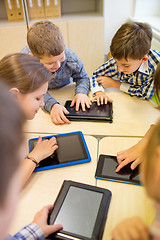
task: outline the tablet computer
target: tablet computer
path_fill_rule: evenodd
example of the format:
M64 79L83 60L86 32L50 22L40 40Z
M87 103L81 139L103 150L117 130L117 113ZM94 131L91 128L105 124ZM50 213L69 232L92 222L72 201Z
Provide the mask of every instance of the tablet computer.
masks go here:
M80 131L76 131L78 132L73 132L62 134L42 137L42 139L49 139L52 137L56 137L58 148L52 155L43 160L39 163L38 167L35 168L35 171L47 170L48 169L63 167L73 165L85 163L91 161L91 159L89 151L82 132ZM33 138L29 140L29 152L31 152L35 146L38 140L38 138Z
M58 223L63 225L63 229L56 233L51 235L48 239L62 239L85 240L101 240L102 238L104 228L106 220L111 198L111 193L109 190L89 185L71 181L67 181L65 180L60 191L58 196L54 204L54 207L50 214L49 219L49 224L58 224Z
M127 183L141 185L140 182L140 178L139 173L138 166L133 170L131 170L130 165L131 167L131 163L130 163L122 168L119 172L116 173L115 171L118 165L117 158L116 156L104 155L100 155L99 158L95 175L95 178L105 180L115 181L125 183Z
M98 121L106 121L111 123L113 120L113 115L112 104L113 103L109 102L106 104L98 106L97 103L98 102L93 102L90 108L86 108L86 111L82 111L81 105L79 111L76 111L75 109L75 105L74 107L70 107L71 101L66 101L65 106L65 107L69 112L69 114L66 114L66 117L70 120L82 120L87 121L85 120Z

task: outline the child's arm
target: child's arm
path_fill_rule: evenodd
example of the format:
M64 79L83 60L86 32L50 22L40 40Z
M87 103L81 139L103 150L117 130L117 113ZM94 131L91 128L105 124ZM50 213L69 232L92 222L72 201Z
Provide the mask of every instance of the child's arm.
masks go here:
M60 224L52 225L48 225L48 223L47 222L49 213L53 207L53 205L50 205L46 206L37 213L34 218L33 223L37 224L39 226L43 233L46 238L49 235L62 229L64 227Z
M153 130L154 126L155 125L151 125L149 129L143 138L136 144L130 148L117 153L117 160L119 164L119 165L116 170L116 172L117 172L126 165L131 162L134 162L131 164L131 168L132 170L136 168L141 162L141 155L151 134Z
M143 84L138 84L134 83L136 84L123 83L120 89L121 90L131 95L131 96L135 96L139 97L139 98L144 100L149 99L152 97L153 93L153 83L154 85L153 79L153 75L151 75L151 76L147 78L148 77L144 77L143 82ZM137 81L134 79L130 79L130 81ZM123 87L124 85L124 89ZM126 86L128 87L125 87Z
M150 233L149 235L149 230L148 228L139 217L133 217L129 219L127 219L118 224L112 232L112 239L115 240L134 240L132 239L141 240L151 240Z
M114 59L111 59L105 63L95 70L91 79L90 80L91 91L94 96L93 100L97 100L97 103L101 103L102 104L107 102L108 101L113 101L107 97L104 92L104 88L114 87L119 88L121 83L118 81L112 79L112 77L113 77L117 76L118 70L117 64L116 63Z
M43 138L39 137L38 141L34 149L28 154L28 158L26 157L22 163L21 169L22 175L22 188L27 181L34 170L36 166L36 162L38 164L40 161L53 154L53 153L58 147L55 136L48 140L47 139L42 141L42 139Z
M97 82L103 86L103 88L112 88L110 87L120 89L120 87L122 83L120 81L112 79L113 78L105 76L101 76L97 78Z
M68 123L69 125L70 121L66 118L65 114L68 114L69 113L65 107L60 104L47 92L44 97L44 99L45 105L43 109L49 112L50 112L51 119L53 123L57 125L60 124Z
M36 214L32 223L28 225L23 228L17 233L13 236L13 239L27 239L42 240L49 235L58 231L62 229L64 227L60 224L52 225L48 225L47 221L49 212L54 207L51 205L45 207ZM11 238L12 240L12 237Z
M89 109L90 108L91 102L89 98L88 99L89 87L89 79L88 75L85 70L82 62L78 57L74 55L74 58L75 64L72 70L73 70L72 75L73 81L76 82L75 96L74 97L71 104L71 107L75 105L74 104L76 105L76 111L80 110L79 109L80 103L83 111L85 111L85 107L86 105Z

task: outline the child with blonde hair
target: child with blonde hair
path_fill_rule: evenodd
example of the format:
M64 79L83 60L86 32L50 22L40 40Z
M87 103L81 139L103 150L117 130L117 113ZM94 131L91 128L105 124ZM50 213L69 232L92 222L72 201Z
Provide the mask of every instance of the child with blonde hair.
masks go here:
M49 89L54 89L62 87L68 84L72 81L76 83L75 95L72 101L71 106L76 106L76 111L78 111L81 104L83 112L86 107L90 108L91 102L88 96L89 88L89 78L85 70L82 62L75 53L75 52L66 46L65 45L64 40L62 34L60 30L56 25L46 19L45 21L37 22L30 27L27 34L27 40L28 46L22 49L21 52L30 54L34 57L37 57L52 74L52 78L49 84ZM49 112L52 120L54 124L58 124L71 123L68 119L66 114L70 114L64 106L63 106L47 92L47 93L44 97L44 103L45 101L44 109Z
M141 170L142 182L144 186L149 197L153 199L155 203L156 216L151 226L147 227L140 218L136 217L134 217L130 219L125 220L121 223L114 229L112 234L114 240L130 240L134 239L139 240L159 240L160 238L160 120L154 127L145 148L141 158L142 158Z
M129 163L132 162L131 167L131 169L135 169L141 162L142 158L141 159L141 155L147 143L148 139L151 134L153 130L155 125L152 124L147 132L143 138L135 145L128 149L121 151L117 153L117 160L119 164L116 171L118 172L119 170ZM160 66L160 62L157 66L153 79L154 79L154 85L155 99L158 101L156 102L160 102Z

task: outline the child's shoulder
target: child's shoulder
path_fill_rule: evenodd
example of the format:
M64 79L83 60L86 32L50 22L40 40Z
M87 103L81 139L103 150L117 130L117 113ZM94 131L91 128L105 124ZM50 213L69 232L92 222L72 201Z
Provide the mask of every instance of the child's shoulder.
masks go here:
M22 53L27 53L25 54L31 53L31 51L28 45L27 45L19 52Z
M113 68L117 68L117 66L116 62L114 58L111 58L108 60L103 64L101 65L104 67L110 68L109 67Z
M78 56L76 54L73 50L66 46L65 49L65 56L67 61L77 61L78 60Z
M149 54L148 52L149 57L154 58L152 57L157 57L155 58L160 59L160 51L154 50L155 49L150 49Z
M156 65L160 62L160 52L156 50L152 49L151 48L148 54L148 60L149 64Z

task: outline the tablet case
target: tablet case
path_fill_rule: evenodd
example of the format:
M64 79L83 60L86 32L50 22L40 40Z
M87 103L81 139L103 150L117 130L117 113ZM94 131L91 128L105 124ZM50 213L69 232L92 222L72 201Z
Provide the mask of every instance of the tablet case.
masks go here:
M81 105L79 111L76 111L75 109L75 105L74 107L70 107L70 105L72 101L67 101L66 100L65 107L69 112L69 114L66 114L66 117L70 120L82 120L87 121L85 120L94 121L106 121L112 123L113 119L113 106L111 102L109 102L106 104L98 106L97 103L98 102L93 102L90 108L86 108L86 111L82 111Z
M53 135L42 137L42 139L48 139L52 137L57 137L73 135L78 135L80 140L81 141L84 152L85 159L82 159L74 161L62 163L58 163L58 159L57 160L58 154L58 149L51 155L52 159L52 161L56 161L57 163L57 164L47 166L41 166L35 168L34 172L40 171L52 169L63 167L74 165L86 163L91 161L91 157L85 140L82 132L81 131L77 131L75 132L65 133L63 134ZM28 141L29 146L29 151L30 153L33 149L32 143L38 140L38 138L33 138ZM42 164L44 165L45 161L45 159L40 162L40 163L44 163Z
M102 172L103 167L104 159L108 157L111 159L112 159L117 162L117 167L118 165L118 163L116 159L116 156L113 156L100 154L99 157L95 174L95 178L97 179L111 181L117 182L124 183L132 184L141 185L140 180L134 179L138 174L138 167L134 170L132 170L130 169L131 163L128 164L122 168L119 172L119 175L117 172L117 176L109 176L109 174L103 175ZM124 176L128 174L129 175L130 175L128 180L127 178L125 179L121 178L121 174L122 175Z
M101 194L103 195L99 206L98 212L95 218L95 222L92 224L94 225L91 237L87 237L79 235L74 233L68 232L62 229L57 233L52 234L46 238L49 239L61 239L65 240L69 239L88 240L101 240L102 238L105 225L109 208L110 203L112 194L110 193L112 192L107 189L106 189L85 184L77 182L64 180L63 184L58 195L56 200L54 203L54 207L51 212L48 219L48 224L53 224L56 220L56 218L60 212L62 206L66 200L68 192L71 186L80 189L88 190L92 192L96 192ZM67 215L63 215L65 220L66 219L68 218L66 217L71 215L75 211L72 209L70 209L71 205L67 210ZM81 199L81 194L79 194L72 200L77 202L75 203L78 205L77 201L77 197L78 197L78 201L83 202ZM82 225L85 223L85 219L81 219ZM93 203L89 202L86 202L86 205L90 205ZM76 224L75 221L76 221L74 218L74 225ZM69 224L72 218L71 217L69 221ZM62 221L60 224L64 225L63 224ZM94 201L94 198L91 200ZM71 222L71 226L73 226L72 224ZM81 218L81 216L78 217ZM82 230L83 232L83 227Z

